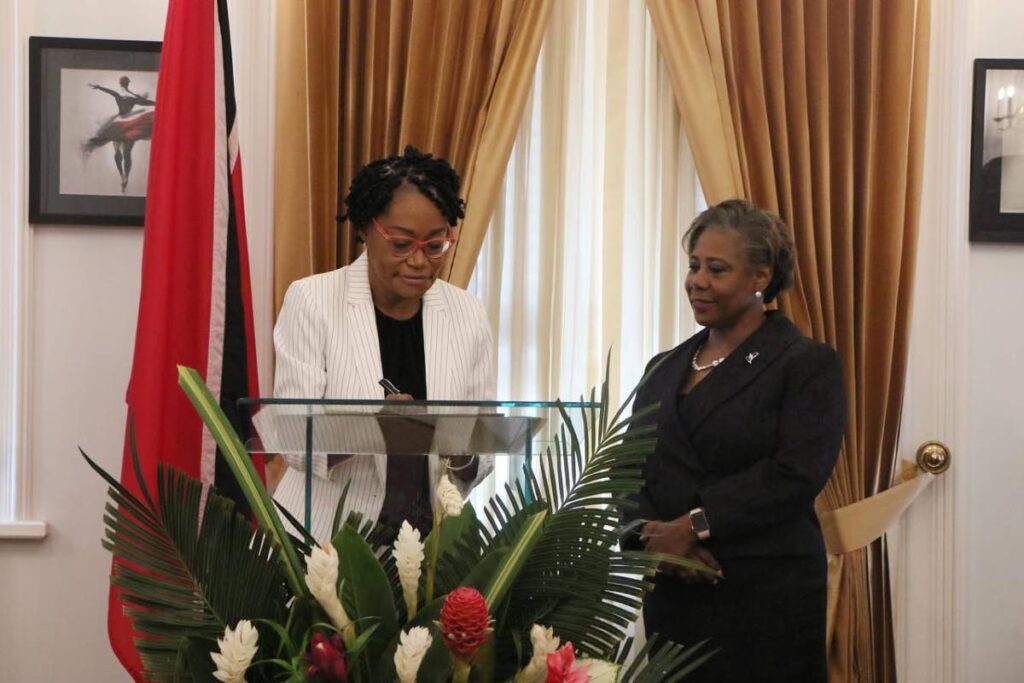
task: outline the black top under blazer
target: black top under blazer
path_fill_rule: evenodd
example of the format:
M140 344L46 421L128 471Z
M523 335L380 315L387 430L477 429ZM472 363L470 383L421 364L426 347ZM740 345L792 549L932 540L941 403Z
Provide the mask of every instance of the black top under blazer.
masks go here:
M679 389L687 378L695 352L708 336L706 328L672 350L656 356L647 367L651 374L635 396L634 411L660 401L660 407L637 424L657 423L657 445L645 468L645 484L638 498L639 507L628 512L626 519L675 520L696 507L704 507L712 537L703 544L718 558L808 555L824 553L824 545L813 502L830 477L840 450L846 416L846 402L839 358L832 348L805 337L783 314L769 310L766 321L686 396L689 430L682 423L677 404Z

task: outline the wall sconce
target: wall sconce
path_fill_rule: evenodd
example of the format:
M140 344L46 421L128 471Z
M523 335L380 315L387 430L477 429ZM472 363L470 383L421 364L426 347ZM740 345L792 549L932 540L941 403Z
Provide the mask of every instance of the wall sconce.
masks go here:
M997 104L996 111L997 115L994 119L998 130L1006 130L1013 126L1017 118L1024 110L1024 105L1014 108L1015 87L1011 85L1008 86L999 88L997 95Z

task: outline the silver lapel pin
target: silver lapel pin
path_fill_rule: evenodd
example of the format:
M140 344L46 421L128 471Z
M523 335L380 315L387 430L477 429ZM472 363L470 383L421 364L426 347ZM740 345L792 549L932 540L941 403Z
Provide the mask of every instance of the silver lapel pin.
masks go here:
M759 352L750 352L746 357L746 361L748 364L752 364L755 359L759 356Z

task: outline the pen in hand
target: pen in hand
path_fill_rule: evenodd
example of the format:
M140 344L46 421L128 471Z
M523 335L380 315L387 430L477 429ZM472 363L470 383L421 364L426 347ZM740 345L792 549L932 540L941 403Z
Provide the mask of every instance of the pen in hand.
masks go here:
M386 378L381 378L378 383L385 391L385 395L396 394L400 394L401 392L391 381Z

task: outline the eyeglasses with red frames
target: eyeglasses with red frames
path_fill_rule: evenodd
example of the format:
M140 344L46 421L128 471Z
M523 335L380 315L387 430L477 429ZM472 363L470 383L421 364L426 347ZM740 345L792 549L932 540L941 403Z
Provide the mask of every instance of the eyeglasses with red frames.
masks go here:
M449 230L448 236L423 240L418 240L409 236L398 236L388 233L375 218L371 220L379 234L388 242L395 257L404 258L412 256L418 250L422 250L427 259L436 260L442 258L456 240Z

